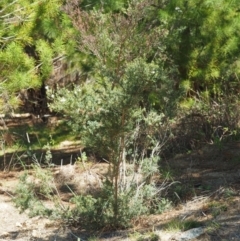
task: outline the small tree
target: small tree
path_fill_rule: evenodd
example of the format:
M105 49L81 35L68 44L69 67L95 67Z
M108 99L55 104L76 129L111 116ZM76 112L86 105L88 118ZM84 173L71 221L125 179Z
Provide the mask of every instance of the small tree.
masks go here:
M95 10L88 12L82 11L72 6L67 7L81 35L79 41L80 48L85 54L93 56L95 63L94 67L95 73L84 85L78 86L72 91L65 89L59 89L51 108L57 111L65 113L69 118L69 123L76 132L80 134L84 145L91 148L107 160L111 165L111 174L107 181L113 194L112 203L113 218L112 225L117 226L121 225L121 194L127 191L122 186L122 181L120 175L121 166L126 161L126 156L130 154L131 146L135 145L135 154L132 159L136 161L142 160L147 157L147 149L154 153L148 160L149 167L157 163L154 154L158 153L160 145L156 144L154 136L162 122L163 112L157 112L153 106L157 105L159 109L167 108L170 103L171 89L172 83L168 77L168 72L163 68L166 57L164 53L163 42L166 32L158 26L153 26L152 20L145 17L156 10L151 5L151 1L135 1L120 13L104 13ZM147 172L145 184L151 184L151 176L157 169L146 168Z

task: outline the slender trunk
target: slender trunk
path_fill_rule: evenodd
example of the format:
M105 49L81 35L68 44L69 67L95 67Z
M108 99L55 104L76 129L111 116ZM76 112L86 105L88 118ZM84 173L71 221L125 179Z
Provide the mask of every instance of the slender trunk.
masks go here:
M124 132L123 132L120 139L120 143L119 156L114 166L114 217L117 222L118 220L118 212L119 208L118 197L119 190L118 186L119 182L119 176L120 166L122 162L124 157L125 139ZM121 121L121 128L123 131L124 127L123 129L125 122L125 111L123 111Z

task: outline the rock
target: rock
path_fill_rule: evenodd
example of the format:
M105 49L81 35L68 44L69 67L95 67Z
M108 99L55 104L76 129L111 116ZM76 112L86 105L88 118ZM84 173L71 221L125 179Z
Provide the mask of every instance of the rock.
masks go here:
M22 228L23 227L22 223L18 222L16 223L16 227Z
M198 237L203 234L204 234L205 230L203 227L198 227L200 228L194 228L186 231L178 235L178 237L174 237L174 240L179 241L190 241Z
M32 234L31 232L32 237L37 238L39 237L39 232L36 230L32 230Z

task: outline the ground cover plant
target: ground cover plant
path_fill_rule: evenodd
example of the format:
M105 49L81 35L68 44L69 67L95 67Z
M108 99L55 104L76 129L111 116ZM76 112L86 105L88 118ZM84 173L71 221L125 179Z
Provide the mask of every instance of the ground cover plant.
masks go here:
M28 209L31 216L39 215L61 220L67 223L89 231L94 230L105 230L130 227L132 219L144 214L161 213L171 207L171 202L163 196L164 191L170 184L166 182L156 186L157 177L158 171L154 171L154 180L149 181L149 176L153 175L153 170L146 170L146 165L149 161L149 159L140 160L140 166L137 173L135 164L127 165L125 172L121 174L121 183L119 186L118 205L118 220L115 220L114 205L114 187L109 178L109 165L106 169L105 175L101 180L95 177L95 182L91 181L95 175L91 175L91 165L95 165L88 162L87 158L84 153L74 165L61 166L58 171L51 161L51 152L46 154L43 164L35 162L31 165L31 169L26 169L20 179L15 191L14 202L22 211ZM68 203L63 202L63 193L69 193ZM82 181L86 178L90 180L83 186L79 186ZM75 176L77 172L75 168L83 170L79 176ZM152 163L157 170L157 163ZM50 200L52 205L48 206ZM92 187L89 190L88 186Z

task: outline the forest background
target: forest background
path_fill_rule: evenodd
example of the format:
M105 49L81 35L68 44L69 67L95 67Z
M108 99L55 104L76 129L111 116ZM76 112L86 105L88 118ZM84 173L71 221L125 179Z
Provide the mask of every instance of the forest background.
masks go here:
M239 5L236 0L193 0L189 1L181 0L167 1L161 0L103 1L17 0L1 0L0 7L0 112L10 116L14 113L30 113L41 118L48 114L65 117L74 135L81 136L81 144L112 164L111 174L106 182L104 198L88 198L88 202L82 197L75 202L91 206L92 216L96 217L96 208L106 201L106 210L111 210L103 220L95 220L96 223L115 228L127 226L130 219L137 214L123 208L136 193L132 194L132 187L127 187L121 177L122 164L127 161L141 166L144 178L144 187L140 206L152 206L148 212L153 212L152 204L156 205L155 201L149 205L149 188L153 183L152 178L158 171L160 156L180 152L188 152L207 143L219 143L228 138L238 139L239 135L239 94L240 84L239 80L240 64L239 53L240 47L239 34L240 26ZM84 210L78 212L75 216L84 215ZM141 214L148 211L141 209Z

